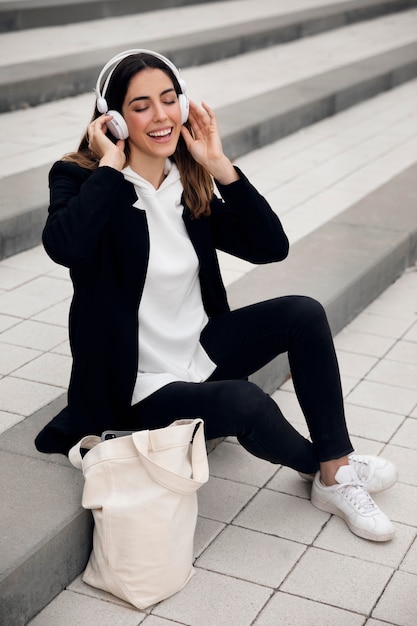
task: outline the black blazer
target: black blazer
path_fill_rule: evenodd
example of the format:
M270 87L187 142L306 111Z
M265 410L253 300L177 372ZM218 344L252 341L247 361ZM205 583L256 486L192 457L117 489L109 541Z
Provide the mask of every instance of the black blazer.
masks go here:
M58 161L52 168L49 175L50 193L49 213L43 234L43 241L46 251L54 261L69 268L74 289L69 318L69 333L73 362L68 392L68 405L41 432L34 442L41 452L66 452L85 434L99 434L106 429L122 429L126 426L137 372L138 356L138 310L146 276L150 242L145 211L132 206L138 200L133 185L125 180L121 173L109 167L101 167L93 172L70 162ZM199 259L202 296L205 309L209 318L228 311L229 307L218 264L216 248L258 264L282 260L288 255L288 241L279 220L266 201L238 169L241 179L227 186L216 183L222 198L212 197L210 216L193 219L187 206L183 212L184 222Z

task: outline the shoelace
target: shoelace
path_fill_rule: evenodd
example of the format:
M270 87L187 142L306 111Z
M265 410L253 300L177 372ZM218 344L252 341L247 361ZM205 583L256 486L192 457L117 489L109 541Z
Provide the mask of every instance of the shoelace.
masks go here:
M369 464L367 460L359 458L354 455L350 455L349 459L358 478L360 482L366 482L369 477Z
M378 510L377 506L369 494L361 485L354 483L344 483L337 487L337 489L347 500L351 502L356 509L361 513L370 513Z

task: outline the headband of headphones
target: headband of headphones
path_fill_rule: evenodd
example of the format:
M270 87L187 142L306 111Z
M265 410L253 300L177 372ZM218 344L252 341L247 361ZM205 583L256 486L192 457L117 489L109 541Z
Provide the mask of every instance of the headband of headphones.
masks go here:
M132 49L120 53L108 61L101 71L98 77L95 90L97 101L97 108L100 113L108 113L113 115L116 119L115 123L116 127L121 122L122 128L113 128L111 123L108 125L111 131L117 138L122 139L127 138L128 134L127 128L119 112L115 117L115 111L109 111L105 96L112 74L121 61L129 56L142 53L150 55L160 60L172 71L178 82L182 92L179 96L180 105L182 117L182 123L185 123L188 117L189 102L186 93L186 83L181 77L179 71L173 63L166 57L156 52L145 49ZM102 88L101 83L107 71L108 73Z

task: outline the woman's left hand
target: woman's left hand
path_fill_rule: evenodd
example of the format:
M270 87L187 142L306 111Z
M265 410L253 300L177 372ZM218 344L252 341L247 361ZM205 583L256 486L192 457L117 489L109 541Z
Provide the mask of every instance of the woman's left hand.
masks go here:
M206 169L215 178L222 184L228 184L237 180L239 176L230 161L224 154L218 129L216 117L213 111L208 105L203 102L201 107L192 101L190 101L189 115L188 119L190 123L194 136L190 132L186 126L182 125L181 132L187 147L193 158Z

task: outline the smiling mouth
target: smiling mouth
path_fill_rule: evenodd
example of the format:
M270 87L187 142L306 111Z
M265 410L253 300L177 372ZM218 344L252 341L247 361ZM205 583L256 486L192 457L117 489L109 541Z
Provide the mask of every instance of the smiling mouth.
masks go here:
M168 128L170 129L164 129L159 131L149 132L148 135L152 138L157 138L155 139L163 138L167 138L171 136L172 132L172 128Z

